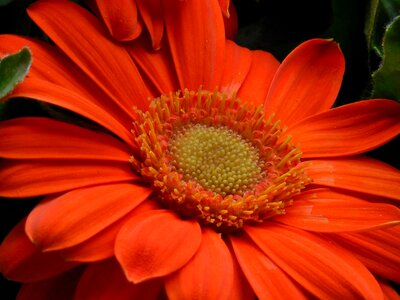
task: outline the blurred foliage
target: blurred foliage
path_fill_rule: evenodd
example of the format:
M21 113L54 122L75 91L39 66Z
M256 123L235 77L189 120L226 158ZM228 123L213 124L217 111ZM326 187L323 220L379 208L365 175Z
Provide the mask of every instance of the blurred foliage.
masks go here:
M30 50L25 47L16 53L8 55L0 59L0 99L4 97L8 94L14 89L16 85L23 81L29 70L32 62L32 56Z

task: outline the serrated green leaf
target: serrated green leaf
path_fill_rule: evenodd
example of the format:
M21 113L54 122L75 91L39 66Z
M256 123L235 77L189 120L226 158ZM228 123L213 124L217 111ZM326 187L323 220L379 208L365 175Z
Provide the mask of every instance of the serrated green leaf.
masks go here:
M380 59L383 55L382 41L385 31L386 26L392 22L396 16L400 14L400 0L370 0L367 15L364 31L367 41L368 51L373 50Z
M4 97L8 94L14 89L16 85L23 81L29 70L32 62L32 56L30 51L27 47L23 47L19 52L3 57L0 61L0 99Z
M373 81L373 97L379 97L393 99L400 101L400 54L400 16L397 16L391 24L387 26L383 40L383 60L379 69L372 75Z

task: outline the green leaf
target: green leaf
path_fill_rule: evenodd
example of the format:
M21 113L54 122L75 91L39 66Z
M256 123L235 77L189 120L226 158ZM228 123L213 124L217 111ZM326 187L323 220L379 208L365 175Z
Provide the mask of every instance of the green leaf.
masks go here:
M27 74L30 68L32 61L32 56L30 51L26 46L18 52L14 54L3 57L0 61L0 99L4 97L10 93L14 89L17 84L21 83Z
M400 0L370 0L367 15L364 31L366 38L368 47L368 51L373 50L381 58L383 55L382 41L386 26L393 21L396 16L400 14Z
M373 97L380 97L394 99L400 101L400 37L400 16L397 16L392 23L387 26L383 40L383 60L379 69L372 75L373 81Z

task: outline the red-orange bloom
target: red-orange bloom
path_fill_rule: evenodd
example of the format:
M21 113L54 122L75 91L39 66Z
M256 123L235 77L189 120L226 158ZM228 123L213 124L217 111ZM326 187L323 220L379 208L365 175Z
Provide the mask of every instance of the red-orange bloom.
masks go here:
M323 299L383 299L397 294L387 282L400 282L400 212L395 201L400 199L400 172L389 165L360 155L387 142L400 132L400 104L383 99L361 101L332 109L344 72L344 59L338 45L331 40L313 39L300 44L280 65L269 53L245 49L226 39L219 1L185 1L163 0L165 27L168 42L160 51L152 51L149 40L118 44L105 34L101 23L85 9L71 2L44 0L31 5L28 13L57 46L13 35L0 35L0 51L3 56L27 45L33 52L34 62L29 76L8 97L29 97L68 109L101 125L90 129L47 118L27 117L5 121L0 124L1 187L0 196L18 198L43 195L47 196L6 237L0 248L0 269L6 278L24 283L18 299L156 299L160 297L175 299L276 299L305 299L311 296Z
M144 25L151 38L153 49L160 49L164 31L163 0L116 0L112 1L96 0L87 0L88 3L104 22L110 34L118 41L130 41L135 39L142 34ZM219 0L222 15L224 16L225 28L227 37L232 38L235 36L238 26L237 21L236 12L234 7L230 0ZM172 2L167 5L174 5Z

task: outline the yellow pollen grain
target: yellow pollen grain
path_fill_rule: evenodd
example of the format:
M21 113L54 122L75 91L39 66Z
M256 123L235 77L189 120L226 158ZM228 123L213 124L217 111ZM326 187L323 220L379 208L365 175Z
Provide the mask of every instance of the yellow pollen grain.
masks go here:
M192 124L182 128L175 132L169 143L169 150L172 157L176 170L185 176L186 179L194 180L206 189L221 195L238 194L240 195L249 190L261 180L263 176L259 156L258 149L234 131L224 126L217 127L200 124Z

